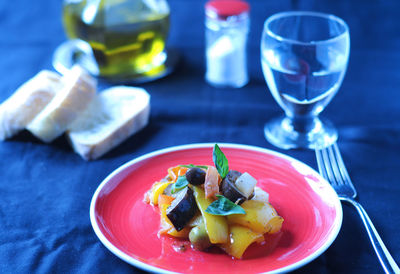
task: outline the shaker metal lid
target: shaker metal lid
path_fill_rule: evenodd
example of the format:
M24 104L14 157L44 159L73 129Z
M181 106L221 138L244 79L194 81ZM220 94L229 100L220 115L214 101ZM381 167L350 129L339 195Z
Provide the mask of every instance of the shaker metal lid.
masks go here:
M224 19L231 16L236 16L244 13L248 13L250 8L249 4L245 1L239 0L214 0L207 2L205 6L206 14L208 17Z

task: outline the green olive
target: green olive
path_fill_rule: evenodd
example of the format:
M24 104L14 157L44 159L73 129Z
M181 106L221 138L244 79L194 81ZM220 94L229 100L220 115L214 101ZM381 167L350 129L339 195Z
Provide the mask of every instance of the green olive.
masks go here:
M190 231L189 235L189 239L193 247L197 250L204 250L212 245L209 239L209 237L206 231L205 226L204 224L199 224L201 225L196 226Z

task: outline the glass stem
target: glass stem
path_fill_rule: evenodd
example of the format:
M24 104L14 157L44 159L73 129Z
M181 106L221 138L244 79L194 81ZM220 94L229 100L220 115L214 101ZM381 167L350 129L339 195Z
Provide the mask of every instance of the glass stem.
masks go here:
M298 132L301 133L308 133L317 129L321 126L321 123L318 117L314 116L298 116L294 117L288 117L289 121L289 123L293 129L293 130Z

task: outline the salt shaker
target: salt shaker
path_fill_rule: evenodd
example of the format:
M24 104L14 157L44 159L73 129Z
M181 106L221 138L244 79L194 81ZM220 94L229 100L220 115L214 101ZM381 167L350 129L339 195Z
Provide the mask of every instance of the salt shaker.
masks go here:
M250 22L249 13L250 6L247 2L240 0L213 0L206 3L205 8L206 18L205 16L206 38L206 57L207 69L205 78L209 84L218 87L230 87L239 88L244 86L248 81L247 62L246 45Z

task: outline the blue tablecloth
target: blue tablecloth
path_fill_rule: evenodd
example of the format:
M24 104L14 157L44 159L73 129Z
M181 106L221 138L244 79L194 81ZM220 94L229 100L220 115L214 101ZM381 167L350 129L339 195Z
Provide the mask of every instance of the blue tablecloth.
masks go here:
M97 161L86 162L72 152L63 136L50 145L40 142L26 132L0 144L0 273L135 273L140 271L117 258L102 245L92 230L89 218L89 206L91 198L98 185L110 172L127 161L157 149L183 144L205 142L224 142L254 145L283 152L317 168L314 153L309 150L282 151L272 146L264 139L263 126L267 120L283 113L267 89L261 70L259 45L264 20L273 13L286 10L312 10L336 14L349 24L351 35L351 54L347 73L340 91L322 114L333 122L339 130L339 144L347 167L359 193L359 200L366 209L396 261L400 262L399 212L400 122L400 2L396 0L379 1L289 0L275 1L251 0L251 27L248 46L250 81L248 85L238 90L212 88L204 80L205 65L204 56L204 1L170 0L171 14L171 31L168 43L170 47L178 49L182 58L175 72L167 78L141 85L151 94L152 111L149 126ZM21 84L42 69L51 69L52 54L56 47L65 40L61 22L62 1L46 0L37 1L15 0L0 2L0 101L4 100ZM296 273L378 273L382 271L360 219L354 208L344 205L344 216L342 228L336 240L326 252ZM101 83L100 88L105 87L108 83Z

